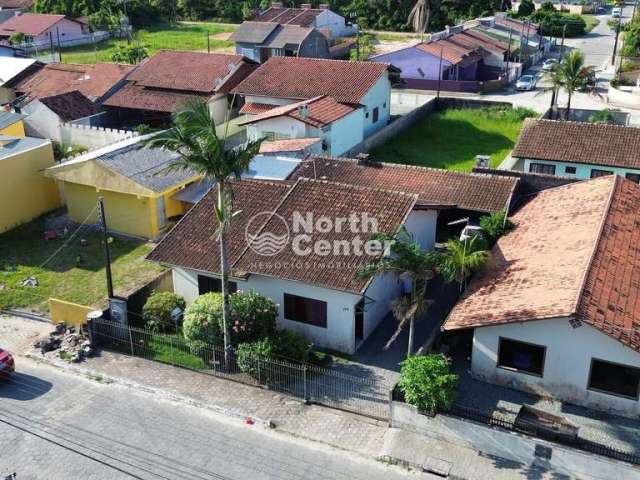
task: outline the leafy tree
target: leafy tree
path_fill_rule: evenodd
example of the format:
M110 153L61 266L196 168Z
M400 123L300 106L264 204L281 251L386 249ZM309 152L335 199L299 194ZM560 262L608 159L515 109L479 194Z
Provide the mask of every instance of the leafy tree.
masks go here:
M129 44L127 45L117 45L111 57L113 61L118 63L137 64L149 56L149 51L144 45Z
M372 42L373 38L371 34L360 34L358 38L358 44L357 48L352 48L350 51L350 60L366 60L375 54L375 48Z
M156 333L162 333L174 330L176 326L172 317L172 312L177 308L184 311L186 304L183 297L172 292L154 292L147 300L143 307L142 314L143 319L146 328Z
M240 180L242 174L248 170L251 160L259 151L261 140L248 142L242 146L234 148L226 148L226 138L218 138L215 124L207 102L200 98L192 98L174 116L172 127L149 139L146 143L152 147L156 147L177 153L179 157L169 165L168 171L186 170L200 175L217 184L217 200L215 208L215 214L218 226L216 233L220 246L220 263L222 287L223 316L222 317L225 352L229 352L232 347L229 302L229 266L227 242L227 231L233 216L233 188L232 179Z
M25 39L25 34L21 32L17 32L12 34L9 38L9 43L12 45L19 45L23 43Z
M535 6L532 0L522 0L518 7L518 8L517 12L519 17L524 17L528 16L534 12L535 12Z
M404 395L406 402L429 414L433 415L439 411L447 411L452 405L455 399L458 376L450 372L449 364L443 355L410 356L401 363L399 386Z
M568 54L563 59L549 75L553 88L557 89L561 88L565 90L568 96L565 119L569 118L572 97L576 91L593 87L595 72L593 67L584 65L584 54L579 49L575 49Z
M437 254L423 250L404 226L396 235L381 234L375 235L374 238L383 242L392 242L390 256L380 256L362 267L358 273L358 278L370 278L380 274L394 274L407 279L411 285L411 290L408 295L397 299L393 304L393 314L399 322L398 328L387 344L385 348L389 347L399 335L403 327L408 323L409 327L408 356L413 353L414 326L415 318L421 315L429 307L425 296L428 281L432 279L439 258Z
M466 279L473 273L483 268L489 261L491 257L490 253L486 248L486 244L480 236L473 236L464 242L456 238L452 238L447 242L445 251L439 260L438 265L438 270L448 282L458 282L460 286L460 293L464 290Z
M200 296L193 301L186 309L184 316L183 327L183 334L186 341L193 352L197 353L211 345L217 345L222 337L220 329L219 316L222 306L222 294L211 292Z

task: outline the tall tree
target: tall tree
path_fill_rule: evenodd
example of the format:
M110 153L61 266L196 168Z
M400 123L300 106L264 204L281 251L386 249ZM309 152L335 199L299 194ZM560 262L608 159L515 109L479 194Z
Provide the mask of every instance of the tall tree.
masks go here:
M394 235L380 234L373 237L379 240L392 242L391 246L390 255L378 257L362 267L358 273L358 278L369 278L381 274L393 273L410 282L410 291L393 302L392 307L394 315L398 321L398 328L385 347L388 348L397 338L404 326L408 323L409 327L408 356L413 353L414 326L416 318L426 311L429 304L425 297L428 281L433 278L434 270L438 261L438 253L424 251L403 226L402 229Z
M216 126L206 101L199 98L193 98L186 102L185 106L174 115L172 127L147 140L147 145L168 150L177 153L178 157L168 166L167 171L188 170L200 175L217 184L217 200L215 211L218 227L216 233L220 247L220 268L223 303L223 332L226 362L231 348L229 293L228 283L230 270L227 252L226 233L233 216L233 196L232 179L240 179L242 174L248 170L252 158L258 153L261 140L249 142L242 146L230 149L226 147L226 134L221 139L216 132Z
M581 50L576 49L567 54L563 59L553 70L550 74L551 83L553 88L557 89L561 88L565 90L568 97L565 115L565 119L569 118L572 97L578 90L594 87L595 71L593 66L584 66L584 55Z

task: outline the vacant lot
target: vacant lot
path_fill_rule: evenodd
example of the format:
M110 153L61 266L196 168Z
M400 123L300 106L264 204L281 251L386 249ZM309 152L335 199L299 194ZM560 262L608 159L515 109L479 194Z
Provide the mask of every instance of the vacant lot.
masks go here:
M44 240L44 220L37 220L0 235L0 308L23 308L38 312L47 312L47 298L52 297L91 306L106 307L106 285L102 237L100 233L85 228L73 239ZM151 249L150 245L137 241L114 238L111 247L114 289L117 296L131 293L146 284L164 270L160 267L147 261L143 258ZM30 277L36 278L38 286L23 286L23 281Z
M475 164L475 155L491 155L491 166L497 166L507 155L513 147L521 129L525 117L538 115L534 111L522 108L508 109L491 107L483 109L453 109L434 113L418 124L393 139L383 146L371 152L373 158L387 162L408 164L462 171L470 171Z
M176 50L207 51L209 46L212 52L229 52L233 50L233 42L221 38L235 29L235 25L206 22L188 23L163 24L136 31L133 40L148 48L150 56L162 49ZM69 63L84 63L111 62L113 53L117 45L127 44L125 39L110 39L94 45L86 45L64 49L62 53L63 61Z

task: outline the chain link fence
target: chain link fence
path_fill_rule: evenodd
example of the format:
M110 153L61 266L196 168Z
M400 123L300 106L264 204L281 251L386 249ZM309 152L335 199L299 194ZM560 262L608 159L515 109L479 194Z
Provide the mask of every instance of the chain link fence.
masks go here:
M298 398L305 401L343 410L382 420L388 419L390 385L384 379L359 377L316 365L282 358L241 357L232 351L227 353L220 345L190 345L179 335L160 335L147 330L126 326L102 319L91 320L88 327L94 344L104 349L143 358L258 387L262 387Z

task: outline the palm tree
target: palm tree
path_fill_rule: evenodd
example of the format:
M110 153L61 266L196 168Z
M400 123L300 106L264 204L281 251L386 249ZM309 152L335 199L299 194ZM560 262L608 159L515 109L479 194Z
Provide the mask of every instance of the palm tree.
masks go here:
M430 22L433 9L435 8L435 0L417 0L409 14L407 23L412 25L414 31L421 34L421 39L422 39Z
M242 174L248 170L252 158L258 153L261 140L249 142L242 146L231 149L225 148L226 134L221 140L216 132L216 126L206 101L199 98L194 98L187 101L183 108L174 115L172 127L150 138L146 143L150 147L162 148L177 153L178 157L164 171L188 170L218 184L215 213L219 225L216 233L220 246L220 263L223 303L223 334L226 361L231 349L229 311L229 291L228 287L229 267L227 252L226 234L233 215L233 191L231 179L240 179Z
M413 353L414 326L415 318L425 312L429 304L425 298L426 289L428 281L433 278L434 270L438 261L438 255L432 252L424 251L403 226L395 235L381 234L374 236L377 240L391 242L390 255L379 257L363 266L358 273L359 278L368 279L380 274L392 273L402 277L406 277L411 283L410 294L393 301L392 310L395 317L399 321L397 330L387 343L385 349L389 347L398 337L403 327L408 323L409 327L408 356Z
M584 55L581 50L576 49L567 54L563 59L553 70L550 74L552 86L551 88L557 91L562 88L566 91L568 96L565 119L569 118L572 97L576 91L590 87L595 77L595 71L593 66L584 66Z
M458 282L460 286L460 293L464 290L466 279L473 273L481 269L490 261L491 255L489 251L485 249L484 243L481 237L477 236L472 236L469 240L462 241L456 238L449 239L446 245L446 250L441 255L438 262L438 272L441 273L447 282Z

